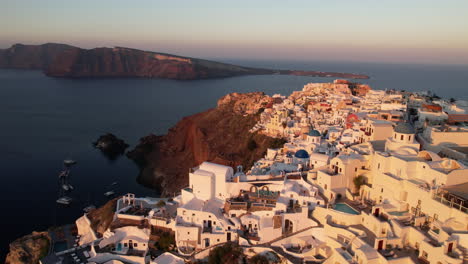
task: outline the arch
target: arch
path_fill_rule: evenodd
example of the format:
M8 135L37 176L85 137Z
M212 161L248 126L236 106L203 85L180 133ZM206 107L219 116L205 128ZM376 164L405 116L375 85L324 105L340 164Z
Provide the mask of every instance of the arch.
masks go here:
M253 192L257 193L258 191L258 187L254 185L251 186L249 191L252 192Z
M267 185L263 185L260 189L260 190L265 191L269 191L269 187Z
M423 150L418 153L418 157L424 158L425 160L430 161L437 161L441 160L441 157L435 153L431 151Z
M294 229L293 230L294 225L293 227L293 222L291 220L287 219L285 221L285 227L284 229L285 233L292 233Z

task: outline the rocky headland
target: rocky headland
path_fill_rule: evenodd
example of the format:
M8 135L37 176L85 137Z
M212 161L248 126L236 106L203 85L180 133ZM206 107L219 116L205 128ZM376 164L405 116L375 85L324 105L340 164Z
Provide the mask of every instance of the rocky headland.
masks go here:
M360 79L368 79L368 76L360 74L313 71L282 70L253 68L188 57L121 47L85 49L63 44L49 43L41 45L30 45L16 44L7 49L0 49L0 68L27 69L42 69L46 75L53 77L83 78L96 77L126 77L159 78L182 80L189 80L230 77L246 75L268 75L273 74L347 78Z
M245 168L250 168L255 160L261 158L269 147L280 147L284 141L256 133L252 134L248 132L259 119L258 109L273 103L274 99L260 92L243 94L233 93L225 96L219 100L216 108L184 118L169 130L167 134L162 136L150 135L141 139L139 145L127 153L128 157L136 161L141 169L139 182L149 187L156 188L165 196L172 194L188 184L188 174L189 170L204 161L208 161L233 166L241 165Z
M125 153L125 150L130 146L123 141L125 140L120 139L114 135L110 133L107 133L107 134L100 136L97 141L92 144L97 148L100 149L103 154L111 160L114 160L121 155Z

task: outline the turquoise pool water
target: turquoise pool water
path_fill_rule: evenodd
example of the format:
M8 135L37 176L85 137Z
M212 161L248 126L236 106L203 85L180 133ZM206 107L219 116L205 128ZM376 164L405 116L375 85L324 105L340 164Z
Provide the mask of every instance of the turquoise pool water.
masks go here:
M335 210L350 214L356 215L360 214L359 212L355 210L347 204L345 203L337 203L336 205L335 203L334 210Z
M54 252L59 252L64 251L68 249L67 242L65 241L61 241L54 243Z
M391 212L387 212L391 215L398 216L401 216L409 212L407 211L393 211Z

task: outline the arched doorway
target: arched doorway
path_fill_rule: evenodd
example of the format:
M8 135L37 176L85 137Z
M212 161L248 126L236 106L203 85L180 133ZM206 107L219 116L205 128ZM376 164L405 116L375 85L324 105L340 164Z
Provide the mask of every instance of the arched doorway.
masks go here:
M291 220L287 219L285 220L285 224L284 233L287 234L292 233L293 231L293 222Z

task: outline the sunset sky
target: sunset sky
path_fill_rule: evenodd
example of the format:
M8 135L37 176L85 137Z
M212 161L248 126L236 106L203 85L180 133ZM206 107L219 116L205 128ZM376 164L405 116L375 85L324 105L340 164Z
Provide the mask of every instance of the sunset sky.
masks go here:
M468 1L413 0L409 1L350 1L346 0L302 1L221 1L217 0L177 1L82 0L78 1L56 0L0 0L0 48L6 48L15 43L34 44L49 42L65 43L85 48L121 46L206 58L229 58L269 60L312 60L361 61L460 64L468 64Z

